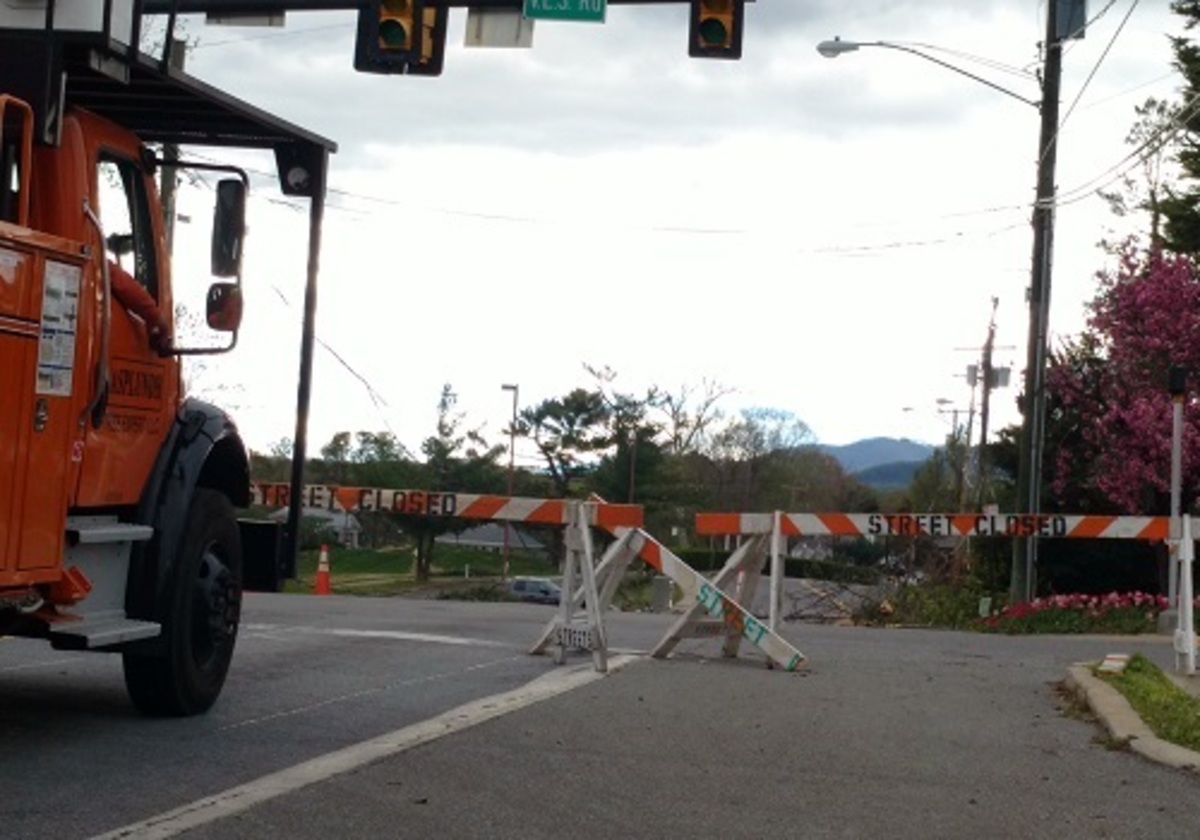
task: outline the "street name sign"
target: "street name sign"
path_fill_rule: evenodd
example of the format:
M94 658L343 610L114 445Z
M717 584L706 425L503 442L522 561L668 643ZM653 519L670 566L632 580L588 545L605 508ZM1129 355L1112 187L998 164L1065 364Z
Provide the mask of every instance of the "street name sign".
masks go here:
M606 7L606 0L523 0L523 14L527 19L603 23L605 19Z

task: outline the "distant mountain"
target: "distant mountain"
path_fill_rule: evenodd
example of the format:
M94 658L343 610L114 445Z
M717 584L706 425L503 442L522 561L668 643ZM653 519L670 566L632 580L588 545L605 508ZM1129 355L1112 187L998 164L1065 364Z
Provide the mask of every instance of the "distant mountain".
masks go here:
M818 444L819 449L835 458L846 472L862 478L861 474L869 470L887 465L913 465L913 470L928 459L935 451L935 447L906 439L899 439L879 437L867 439L844 445L832 445Z
M876 490L898 490L908 488L917 472L925 462L915 461L904 462L893 462L872 467L853 474L854 478L863 484Z

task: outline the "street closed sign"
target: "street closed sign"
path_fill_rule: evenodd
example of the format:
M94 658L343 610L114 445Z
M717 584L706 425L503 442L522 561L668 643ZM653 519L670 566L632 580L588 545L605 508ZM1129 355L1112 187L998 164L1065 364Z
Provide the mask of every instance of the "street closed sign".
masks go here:
M523 16L529 19L603 23L605 18L606 0L523 0Z

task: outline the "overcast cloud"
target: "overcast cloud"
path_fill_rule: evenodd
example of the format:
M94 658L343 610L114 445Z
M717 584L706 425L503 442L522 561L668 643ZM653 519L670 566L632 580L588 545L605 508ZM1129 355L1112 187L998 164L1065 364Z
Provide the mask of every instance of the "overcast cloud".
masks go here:
M626 390L716 380L737 390L726 409L759 404L792 411L828 443L888 434L939 442L950 428L935 401L971 402L962 373L976 359L997 297L999 363L1013 366L1013 388L994 392L992 429L1020 420L1013 405L1023 364L1038 117L1035 109L913 55L877 48L824 60L814 46L827 38L925 43L961 52L935 54L1032 100L1041 95L1033 77L971 61L978 55L1018 70L1036 70L1043 10L1037 0L922 0L918 2L762 0L747 7L743 59L737 63L687 58L687 5L610 6L605 25L538 22L532 50L464 49L465 11L453 9L444 74L439 78L376 77L352 71L354 13L293 13L285 30L205 27L189 18L189 70L212 84L337 141L324 241L318 334L373 387L378 401L327 352L318 356L311 431L314 450L339 429L393 429L410 448L432 432L440 384L452 383L471 422L499 438L512 406L500 383L517 382L523 406L587 383L581 364L612 365ZM1103 256L1093 245L1116 223L1083 185L1102 185L1125 155L1134 104L1176 91L1166 33L1181 31L1177 18L1155 3L1118 2L1090 2L1093 27L1065 55L1063 114L1095 71L1062 129L1058 181L1065 203L1059 211L1051 325L1056 337L1078 332ZM252 209L244 348L228 365L243 384L235 406L252 446L291 436L306 217L265 190Z

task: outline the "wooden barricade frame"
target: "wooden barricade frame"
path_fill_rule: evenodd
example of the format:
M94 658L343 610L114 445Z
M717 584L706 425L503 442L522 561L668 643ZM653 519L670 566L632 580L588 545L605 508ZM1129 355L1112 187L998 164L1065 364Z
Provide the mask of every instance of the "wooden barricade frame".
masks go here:
M698 536L734 536L747 538L747 544L770 537L770 580L771 590L768 625L771 632L777 631L782 592L784 540L793 536L878 536L901 537L932 536L1002 536L1019 537L1131 539L1167 542L1179 579L1179 622L1173 638L1177 670L1195 674L1196 647L1193 570L1195 548L1188 514L1181 517L1178 540L1171 538L1171 517L1052 514L952 513L906 514L824 513L787 513L776 511L772 513L697 513L694 527ZM745 564L736 551L720 574ZM680 628L680 632L701 630L697 625Z
M744 563L711 582L643 530L643 511L641 505L613 504L594 497L588 500L543 499L480 494L322 485L306 485L299 503L304 507L340 512L390 511L402 514L564 526L566 549L562 594L556 617L550 621L530 652L538 655L552 648L555 661L561 664L572 649L591 653L596 670L607 671L608 645L604 618L626 569L639 557L660 573L672 579L692 605L654 650L655 657L666 657L675 646L680 629L702 627L711 636L715 631L725 635L724 655L736 656L743 638L763 652L771 664L792 672L807 662L803 654L750 613L748 605L761 576L763 551L756 555L759 566L754 570ZM252 503L283 508L290 502L290 485L282 483L252 483ZM592 528L603 530L616 538L601 558L596 560ZM740 573L740 582L731 597L724 588Z

